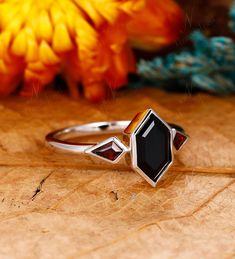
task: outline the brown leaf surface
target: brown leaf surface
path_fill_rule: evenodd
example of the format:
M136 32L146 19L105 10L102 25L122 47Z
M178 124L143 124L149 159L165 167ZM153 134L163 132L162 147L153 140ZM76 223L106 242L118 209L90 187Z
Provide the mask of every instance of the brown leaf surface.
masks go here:
M42 96L32 99L10 97L1 101L0 114L0 258L164 258L231 258L235 256L235 129L235 97L220 98L201 94L195 96L165 93L157 90L146 89L141 91L123 92L111 100L99 106L91 105L84 100L74 101L59 93L47 92ZM51 130L78 123L101 120L131 119L135 113L151 106L165 119L183 125L192 138L176 158L175 165L164 177L156 188L152 188L138 175L124 165L114 167L103 163L96 165L88 158L75 155L56 153L45 146L44 137Z

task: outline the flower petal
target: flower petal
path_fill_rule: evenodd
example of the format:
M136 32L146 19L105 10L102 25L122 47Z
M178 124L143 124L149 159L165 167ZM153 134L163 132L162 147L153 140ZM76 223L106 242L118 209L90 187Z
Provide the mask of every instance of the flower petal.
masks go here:
M53 65L59 63L60 61L59 57L57 56L48 44L44 40L40 45L39 49L39 53L40 59L43 63L49 65Z
M49 15L47 11L43 10L39 16L38 23L38 30L36 31L37 35L40 40L44 40L48 42L50 42L52 38L53 31L53 27L50 20Z
M11 47L11 51L14 55L19 56L24 56L26 54L27 50L27 43L26 34L24 30L20 31L19 33L14 40L12 45Z
M55 29L53 37L52 46L56 53L57 52L65 52L70 50L73 48L73 44L70 38L69 32L68 32L67 28L64 23L58 23L55 27Z

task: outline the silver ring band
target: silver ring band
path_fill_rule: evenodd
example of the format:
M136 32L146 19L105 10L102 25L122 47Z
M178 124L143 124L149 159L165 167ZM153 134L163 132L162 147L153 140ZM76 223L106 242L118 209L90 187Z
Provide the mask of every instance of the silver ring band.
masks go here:
M105 121L101 122L96 122L74 126L58 130L50 133L46 136L46 140L50 146L64 151L88 154L111 163L118 163L121 158L127 155L130 157L132 168L147 180L151 185L155 187L160 178L169 168L173 161L173 146L177 151L185 144L188 138L183 129L176 125L167 123L162 119L151 109L149 109L136 115L132 121L115 121L109 122ZM73 137L82 137L98 135L102 135L106 133L119 133L123 131L123 141L114 136L99 143L81 143L68 141Z
M62 129L49 133L46 137L46 141L53 147L61 149L65 151L68 151L80 153L85 153L86 150L97 144L98 143L79 143L67 142L66 140L62 140L63 138L65 139L69 139L74 136L71 135L76 135L76 137L92 136L97 135L101 135L107 133L119 133L123 131L130 123L130 121L119 121L107 122L103 121L105 122L96 122L79 125L77 125Z

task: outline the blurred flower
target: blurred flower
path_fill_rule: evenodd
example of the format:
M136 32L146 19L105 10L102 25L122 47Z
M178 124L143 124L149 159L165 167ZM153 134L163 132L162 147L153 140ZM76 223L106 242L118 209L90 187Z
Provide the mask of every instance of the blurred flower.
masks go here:
M21 95L30 96L38 93L47 85L52 82L56 75L61 74L64 78L73 97L78 97L78 83L82 84L85 96L90 100L97 101L105 97L108 89L115 89L127 83L127 73L135 71L135 61L129 44L146 49L155 49L170 43L176 39L183 24L183 16L179 7L171 0L66 0L43 0L39 1L27 0L0 0L0 96L7 95L14 91L18 85L22 84Z
M138 15L134 15L128 24L128 35L130 42L132 46L146 50L155 50L162 47L174 42L178 39L179 35L182 30L184 26L184 22L182 10L180 8L174 1L165 0L147 0L144 8Z
M142 60L137 64L138 76L139 74L138 80L134 80L128 84L130 88L138 88L146 85L150 85L176 91L177 90L190 92L196 88L196 91L201 90L215 94L224 95L235 93L235 75L234 71L235 67L235 44L234 37L217 36L207 37L203 32L195 30L189 35L189 39L193 42L193 48L184 48L179 52L174 52L170 53L166 56L157 56L151 60ZM232 32L235 33L235 0L233 0L229 9L229 18L230 16L229 26Z

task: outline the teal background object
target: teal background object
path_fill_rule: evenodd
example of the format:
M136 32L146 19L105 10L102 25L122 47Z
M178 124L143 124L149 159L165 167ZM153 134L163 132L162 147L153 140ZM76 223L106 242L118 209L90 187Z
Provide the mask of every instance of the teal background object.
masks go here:
M220 36L216 37L206 37L203 32L197 30L188 35L193 44L193 48L186 48L178 52L171 53L164 57L158 56L149 61L141 59L138 64L138 75L140 76L139 80L130 83L129 87L134 88L146 85L150 85L158 87L168 88L169 84L173 85L175 89L173 90L182 89L190 90L197 89L207 91L214 94L226 95L235 92L235 43L233 39L229 37ZM229 25L231 30L235 32L235 1L234 1L229 11L230 19Z

